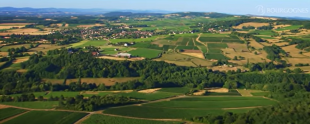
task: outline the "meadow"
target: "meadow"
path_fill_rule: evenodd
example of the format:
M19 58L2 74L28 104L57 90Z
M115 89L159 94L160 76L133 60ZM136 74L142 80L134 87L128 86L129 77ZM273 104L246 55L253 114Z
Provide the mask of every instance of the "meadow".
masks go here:
M33 102L4 102L0 104L2 104L14 106L26 108L39 109L51 109L57 106L58 106L58 101L45 101L39 102L41 101L37 101Z
M26 110L14 108L3 108L5 109L0 109L0 121L13 116L17 115L26 111Z
M93 46L97 47L107 45L107 41L103 40L86 40L76 43L70 45L73 47L78 48L82 48L88 46Z
M93 114L95 115L91 115L88 119L81 123L84 124L126 124L124 123L129 124L181 124L181 122L172 122L156 121L146 120L138 119L134 119L118 117L106 116L107 115Z
M88 114L84 113L77 113L71 112L53 111L31 111L27 113L17 117L4 123L5 124L72 124ZM36 118L34 119L30 119L34 117Z
M151 36L153 37L145 38L131 39L111 39L109 40L113 43L124 42L140 42L151 41L155 40L158 36Z
M290 30L299 29L299 28L303 26L301 25L292 25L290 26L285 27L281 28L275 30L277 31L281 31Z
M9 50L7 49L15 48L19 48L24 46L26 48L30 48L30 44L21 44L17 45L9 45L1 47L0 49L2 52L6 52Z
M138 48L135 50L129 51L130 55L131 53L133 57L134 56L148 58L150 59L159 57L159 55L163 52L159 50L149 49L142 48Z
M209 53L211 54L207 53L209 54L205 54L205 58L210 60L213 59L218 60L222 59L220 60L228 59L230 59L222 54L217 54L219 53L215 54Z
M191 90L191 88L183 87L174 87L172 88L163 88L157 91L165 92L176 93L184 94L187 93Z

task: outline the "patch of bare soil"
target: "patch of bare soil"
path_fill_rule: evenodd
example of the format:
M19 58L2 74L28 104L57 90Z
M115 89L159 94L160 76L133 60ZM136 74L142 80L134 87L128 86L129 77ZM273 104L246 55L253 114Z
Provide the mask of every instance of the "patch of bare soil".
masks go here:
M195 95L200 96L205 94L206 92L206 90L200 90L197 92L193 93L193 95Z
M153 89L149 89L137 91L140 93L154 93L156 91L160 90L162 88L157 88Z
M209 89L206 91L210 92L221 93L225 93L229 92L229 89L225 88L218 88L216 89Z
M199 58L205 59L204 55L201 53L186 53L182 52L181 54L187 55Z

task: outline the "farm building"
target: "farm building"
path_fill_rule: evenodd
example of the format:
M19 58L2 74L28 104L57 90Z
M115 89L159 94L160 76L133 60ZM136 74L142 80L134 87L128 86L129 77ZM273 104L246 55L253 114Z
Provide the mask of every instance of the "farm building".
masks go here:
M125 57L130 58L131 56L131 54L127 53L119 53L114 56L119 57Z

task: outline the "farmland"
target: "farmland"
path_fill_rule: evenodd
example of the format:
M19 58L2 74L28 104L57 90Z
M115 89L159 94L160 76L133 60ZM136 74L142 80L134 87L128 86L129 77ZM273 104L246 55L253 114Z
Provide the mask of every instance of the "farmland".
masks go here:
M2 104L15 106L27 108L40 109L49 109L53 108L58 105L58 102L56 101L48 101L44 102L5 102L0 104Z
M118 93L115 95L126 96L142 100L151 100L149 101L155 100L167 98L172 97L179 95L181 94L179 93L175 93L167 92L157 91L153 93L142 93L136 92L122 93Z
M88 46L93 46L97 47L104 46L107 44L107 41L101 40L87 40L83 41L80 42L76 43L75 43L71 45L72 47L81 48Z
M0 121L13 116L17 115L26 111L27 110L12 108L3 108L5 109L0 109Z
M276 104L277 102L266 99L258 97L186 97L184 98L175 99L168 101L157 102L146 104L141 105L143 106L130 106L126 107L116 108L107 109L104 113L115 114L117 115L128 116L146 118L180 118L197 116L201 116L209 114L220 114L226 111L234 111L245 112L249 110L243 107L251 107L255 108L257 106L263 106ZM235 109L228 109L230 108L237 108ZM133 114L132 111L136 111ZM149 113L150 110L153 113Z
M128 52L134 56L149 58L149 59L159 57L162 52L163 51L150 49L140 48L136 48L138 49L130 51Z
M17 117L4 123L5 124L16 124L20 123L27 124L37 124L41 123L48 124L66 124L73 123L85 116L88 114L82 113L65 112L57 111L31 111L27 113ZM34 118L32 117L36 117L35 119L31 119L29 118Z
M81 124L95 124L93 123L100 124L125 124L123 123L132 124L180 124L180 122L173 122L157 121L146 120L138 119L133 119L118 117L107 116L105 115L93 114L95 115L92 115L86 120Z
M116 82L121 83L133 80L139 79L139 77L125 77L123 78L81 78L81 82L90 83L94 83L98 85L102 83L106 84L104 85L106 86L110 86L115 84ZM64 79L44 79L41 81L50 82L54 84L60 84L64 82ZM72 82L78 82L78 79L67 79L66 82L66 84L70 84Z

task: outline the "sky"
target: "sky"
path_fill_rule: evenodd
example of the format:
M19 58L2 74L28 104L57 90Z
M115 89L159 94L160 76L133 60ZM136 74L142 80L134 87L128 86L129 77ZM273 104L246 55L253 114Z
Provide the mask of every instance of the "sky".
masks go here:
M144 10L162 10L184 12L192 11L199 12L216 12L234 14L251 14L255 15L276 16L291 16L310 17L310 0L2 0L0 6L1 7L21 7L44 8L84 8L82 9L91 8L114 9L121 9Z

